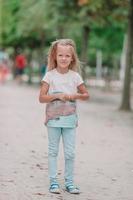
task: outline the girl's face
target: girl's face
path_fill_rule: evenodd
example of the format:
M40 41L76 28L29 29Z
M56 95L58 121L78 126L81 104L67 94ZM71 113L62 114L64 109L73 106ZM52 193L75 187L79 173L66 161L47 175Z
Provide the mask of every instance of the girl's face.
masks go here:
M66 45L62 45L58 44L57 47L56 62L57 60L57 69L63 72L68 71L69 66L72 60L72 53L71 46L68 45L64 46Z

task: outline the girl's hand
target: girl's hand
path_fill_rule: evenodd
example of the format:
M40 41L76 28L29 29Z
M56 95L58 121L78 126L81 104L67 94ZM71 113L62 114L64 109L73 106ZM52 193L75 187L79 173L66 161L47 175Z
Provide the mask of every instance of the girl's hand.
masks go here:
M68 95L68 101L75 101L76 99L76 95L74 94L72 95Z
M67 99L67 95L62 93L58 93L57 95L56 93L56 99L58 99L65 102Z
M81 100L85 100L88 99L88 93L80 94L82 93L76 93L78 94L69 95L67 100L72 101L79 100L77 99Z
M59 99L63 101L74 101L76 99L76 95L71 95L60 93L62 94L56 94L58 95L58 99Z

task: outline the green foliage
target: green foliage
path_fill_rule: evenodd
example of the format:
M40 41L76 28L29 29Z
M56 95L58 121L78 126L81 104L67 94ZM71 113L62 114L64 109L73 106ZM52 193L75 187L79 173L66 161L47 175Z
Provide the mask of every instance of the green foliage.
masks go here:
M18 3L21 3L17 0L11 0L13 1L4 0L6 1L2 1L2 34L3 38L2 42L6 44L11 43L13 43L11 42L18 39L18 37L16 32L17 28L17 22L18 20L17 15L19 8L20 4Z
M120 0L111 0L107 1L103 0L96 0L98 1L89 0L85 5L79 5L77 0L57 0L59 1L51 0L22 0L4 0L0 2L2 9L2 21L0 29L2 30L2 46L14 46L15 48L18 46L33 48L45 48L45 52L51 41L61 37L68 37L73 39L76 41L78 53L81 54L82 50L81 47L81 43L83 38L82 31L85 25L90 28L90 34L88 40L88 61L91 62L95 62L95 56L97 49L101 49L103 53L104 57L104 62L109 62L109 58L115 54L119 56L122 48L123 39L123 35L125 34L127 25L128 1Z

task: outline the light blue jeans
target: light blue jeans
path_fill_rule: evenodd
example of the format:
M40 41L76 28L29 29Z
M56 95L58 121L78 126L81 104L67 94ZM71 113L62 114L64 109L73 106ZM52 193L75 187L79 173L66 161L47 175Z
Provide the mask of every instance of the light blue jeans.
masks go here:
M65 165L65 185L69 185L69 184L73 183L74 164L75 152L75 142L76 128L67 128L51 127L47 127L48 131L48 137L49 141L48 150L48 158L49 172L50 184L55 183L57 183L57 160L59 148L59 146L61 135L62 137L63 145L64 149Z

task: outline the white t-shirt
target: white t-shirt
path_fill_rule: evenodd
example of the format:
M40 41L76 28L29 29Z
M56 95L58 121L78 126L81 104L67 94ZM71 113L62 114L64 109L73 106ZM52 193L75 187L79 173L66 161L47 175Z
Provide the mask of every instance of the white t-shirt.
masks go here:
M66 73L63 74L58 72L56 69L54 69L52 70L47 72L43 78L42 81L44 81L48 83L49 85L49 90L48 92L49 94L53 93L58 92L69 94L73 94L77 93L77 87L83 83L83 79L81 77L78 73L71 70L70 70Z

